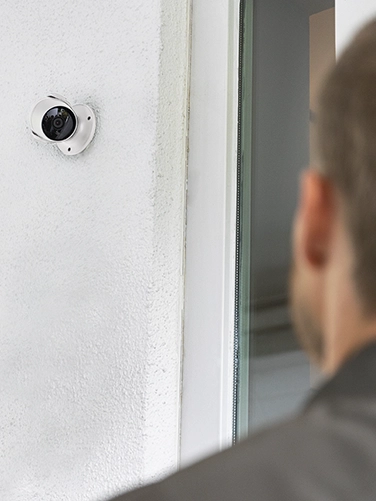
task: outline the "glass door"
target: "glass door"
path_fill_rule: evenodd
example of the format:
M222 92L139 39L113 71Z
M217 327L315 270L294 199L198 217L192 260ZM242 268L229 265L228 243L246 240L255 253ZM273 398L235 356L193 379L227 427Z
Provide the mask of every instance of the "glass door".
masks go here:
M239 151L238 166L236 308L234 436L236 440L247 436L249 432L282 418L295 411L307 396L313 383L313 374L308 361L295 339L289 315L288 298L288 286L291 255L291 226L297 201L299 173L315 159L313 138L317 89L328 65L334 61L334 0L241 0L239 119Z

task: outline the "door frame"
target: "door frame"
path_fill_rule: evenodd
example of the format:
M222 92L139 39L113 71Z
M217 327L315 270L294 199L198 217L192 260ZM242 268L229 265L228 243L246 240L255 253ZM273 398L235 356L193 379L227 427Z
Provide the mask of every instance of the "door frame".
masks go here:
M181 423L181 465L185 466L207 455L228 448L233 442L234 358L235 269L236 259L236 194L238 115L238 81L240 0L193 0L192 17L192 38L188 174L184 330Z

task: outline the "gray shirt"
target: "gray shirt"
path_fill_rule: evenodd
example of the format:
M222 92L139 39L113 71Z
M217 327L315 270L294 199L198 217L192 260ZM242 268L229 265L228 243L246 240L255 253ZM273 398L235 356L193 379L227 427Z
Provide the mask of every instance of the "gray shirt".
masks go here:
M302 413L292 419L254 435L230 449L215 455L177 473L160 482L117 497L115 501L272 501L376 501L376 344L372 344L345 363L335 376L330 380L310 399Z

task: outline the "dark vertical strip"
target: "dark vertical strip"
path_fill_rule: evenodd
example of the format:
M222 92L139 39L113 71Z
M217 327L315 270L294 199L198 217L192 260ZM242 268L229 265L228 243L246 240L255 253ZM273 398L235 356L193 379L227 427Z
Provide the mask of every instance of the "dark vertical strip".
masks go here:
M239 377L239 361L240 331L239 327L240 319L240 263L241 241L241 207L242 151L242 109L243 95L242 91L243 65L244 31L244 22L245 0L240 0L239 9L240 7L239 45L238 80L238 112L237 135L237 184L236 207L236 253L235 276L235 294L234 337L234 380L233 403L233 444L236 443L238 435L238 399Z

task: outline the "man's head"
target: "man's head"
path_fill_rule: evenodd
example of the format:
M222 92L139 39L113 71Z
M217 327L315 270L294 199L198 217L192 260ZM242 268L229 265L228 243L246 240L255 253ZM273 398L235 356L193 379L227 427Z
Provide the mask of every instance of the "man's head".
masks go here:
M305 173L302 179L301 199L295 223L294 250L294 263L292 273L292 303L293 317L304 346L316 361L329 371L334 371L346 357L366 343L376 338L376 20L363 29L340 58L328 76L322 91L317 120L317 139L320 158L320 165Z

